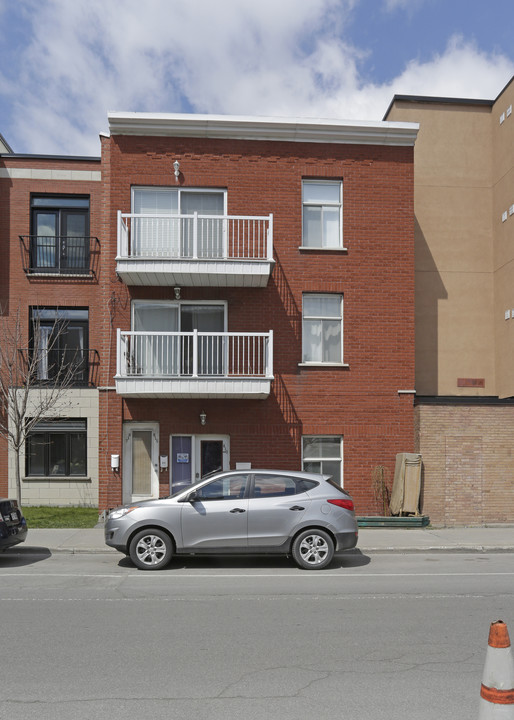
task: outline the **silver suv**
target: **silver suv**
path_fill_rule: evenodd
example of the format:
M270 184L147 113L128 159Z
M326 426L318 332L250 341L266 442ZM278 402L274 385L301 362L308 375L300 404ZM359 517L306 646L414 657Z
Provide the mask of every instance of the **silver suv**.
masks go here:
M291 555L300 568L318 570L329 566L335 552L357 546L358 530L351 496L328 476L303 472L263 470L220 472L170 497L138 502L113 509L108 514L105 525L105 540L107 544L130 556L136 567L147 570L158 570L168 565L174 554L244 554L278 553Z

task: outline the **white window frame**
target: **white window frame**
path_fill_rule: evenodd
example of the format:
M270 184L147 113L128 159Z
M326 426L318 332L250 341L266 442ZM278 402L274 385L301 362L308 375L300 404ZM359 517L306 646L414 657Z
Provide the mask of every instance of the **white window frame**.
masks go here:
M131 328L133 331L134 325L134 314L136 305L158 305L178 308L178 323L179 327L177 332L181 332L181 328L180 326L181 320L180 307L185 305L208 306L216 305L217 306L223 307L224 317L224 328L223 332L228 332L228 302L221 300L200 300L186 301L150 300L138 299L136 298L131 300ZM167 332L163 328L162 332Z
M340 462L340 483L341 487L344 487L343 476L343 436L337 435L324 435L311 434L302 436L302 470L305 470L305 462L318 462L323 463L323 461ZM306 457L304 451L304 440L311 439L329 439L339 439L339 456L327 457ZM323 466L321 464L321 473L325 474L323 470Z
M189 193L200 193L204 194L209 193L218 194L223 193L223 214L227 215L227 188L218 188L186 187L178 188L171 186L154 186L138 185L131 187L131 211L134 212L134 195L135 191L146 190L165 193L177 192L177 213L180 214L180 196L182 192Z
M304 293L302 296L302 360L299 366L342 366L347 367L348 365L344 362L343 347L344 349L343 334L343 303L344 297L342 293ZM333 297L338 297L340 300L340 336L341 340L340 345L340 360L336 362L321 361L313 360L304 360L304 321L309 319L324 320L335 320L335 317L321 316L312 315L306 316L305 311L305 303L304 301L306 297L312 298L316 297L320 298ZM324 339L321 336L321 341Z
M343 230L343 184L342 180L326 180L304 179L302 182L302 242L300 249L304 250L319 251L336 251L347 250L344 246L343 239L344 235ZM320 207L323 214L323 207L335 208L333 207L339 207L339 242L337 246L333 247L328 247L323 244L323 236L321 246L318 247L305 244L304 207ZM339 185L339 202L336 203L328 201L323 203L305 200L305 185ZM322 220L321 224L323 228Z

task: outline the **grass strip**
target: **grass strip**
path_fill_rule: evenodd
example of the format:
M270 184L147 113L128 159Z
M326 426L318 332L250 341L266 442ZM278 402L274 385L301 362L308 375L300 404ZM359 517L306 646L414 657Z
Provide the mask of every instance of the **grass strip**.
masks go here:
M23 513L26 519L28 528L93 528L98 522L99 513L97 508L83 507L54 507L42 506L28 507L23 507Z

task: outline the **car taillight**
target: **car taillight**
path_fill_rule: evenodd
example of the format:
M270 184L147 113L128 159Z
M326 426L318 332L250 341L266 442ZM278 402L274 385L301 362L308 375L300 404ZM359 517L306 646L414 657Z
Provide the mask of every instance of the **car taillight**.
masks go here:
M328 499L328 503L332 504L345 509L352 511L354 511L354 504L352 500L350 499Z

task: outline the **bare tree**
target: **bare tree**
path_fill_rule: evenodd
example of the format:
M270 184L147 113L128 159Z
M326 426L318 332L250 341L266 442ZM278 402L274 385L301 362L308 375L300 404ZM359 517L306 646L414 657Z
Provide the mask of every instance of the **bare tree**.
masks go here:
M30 330L30 343L24 340L25 335L19 309L10 317L0 316L0 436L4 437L15 455L16 491L18 503L21 507L21 470L20 465L23 449L30 434L40 420L60 416L67 406L66 390L76 384L77 374L84 371L85 359L82 351L64 346L62 342L66 328L66 322L57 320L52 328L42 327L38 313L34 313Z

